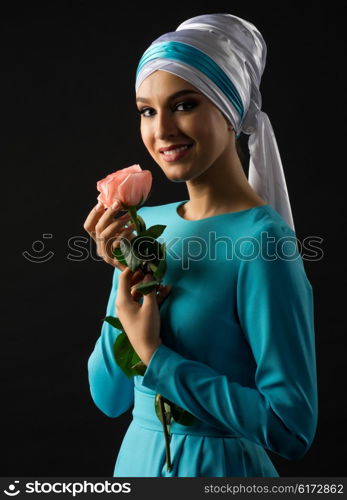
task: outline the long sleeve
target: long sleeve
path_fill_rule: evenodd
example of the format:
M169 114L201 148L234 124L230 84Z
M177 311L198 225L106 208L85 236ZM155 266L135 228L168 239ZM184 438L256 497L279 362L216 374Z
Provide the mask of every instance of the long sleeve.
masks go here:
M97 407L109 417L117 417L127 411L133 403L134 399L134 381L133 377L129 379L119 367L114 358L113 349L113 345L117 337L122 332L115 328L108 323L104 321L102 325L100 337L97 340L93 351L88 360L88 374L90 390L92 398ZM118 284L118 278L121 272L118 268L114 268L113 280L112 287L108 302L106 315L116 316L115 311L115 303Z
M251 350L256 364L254 387L245 386L233 381L206 364L186 358L162 343L153 354L142 380L143 385L161 394L169 400L187 410L203 422L244 437L288 459L300 459L311 446L317 426L317 390L312 288L306 276L301 257L296 249L296 258L284 258L287 246L279 243L281 238L288 236L293 241L289 228L277 223L270 223L263 231L273 238L274 244L266 249L260 234L256 235L249 247L258 242L258 257L251 259L240 259L237 282L237 303L236 307L239 323ZM271 250L275 246L278 258L271 260L261 257Z

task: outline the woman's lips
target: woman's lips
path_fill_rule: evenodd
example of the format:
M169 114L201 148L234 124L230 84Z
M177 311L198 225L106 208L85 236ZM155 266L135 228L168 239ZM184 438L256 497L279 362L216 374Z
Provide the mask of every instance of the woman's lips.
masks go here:
M180 151L174 153L168 152L171 154L167 154L163 152L161 154L165 161L170 162L175 162L182 158L183 157L188 154L189 151L193 145L189 145L188 147Z

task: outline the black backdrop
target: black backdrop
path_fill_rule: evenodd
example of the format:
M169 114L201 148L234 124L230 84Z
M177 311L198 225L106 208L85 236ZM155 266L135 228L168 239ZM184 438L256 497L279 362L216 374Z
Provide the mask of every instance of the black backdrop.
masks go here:
M3 279L5 286L0 358L1 374L2 476L111 476L119 446L131 418L131 411L117 419L109 419L95 407L90 397L87 376L87 361L99 334L110 290L113 268L99 259L82 224L97 200L96 181L113 171L137 163L154 173L153 194L147 204L152 205L187 199L186 185L169 182L142 145L134 99L135 70L140 57L149 44L162 33L173 30L186 18L205 13L228 12L248 19L260 29L268 45L268 58L261 85L263 108L271 119L283 161L298 239L313 235L322 238L323 257L317 261L305 261L305 268L314 290L319 396L319 421L315 441L305 457L298 461L289 461L269 452L281 476L343 475L346 455L345 357L343 345L346 329L342 321L344 302L342 236L345 199L341 179L344 115L342 111L345 84L340 68L344 59L341 45L344 33L338 25L342 15L334 5L315 2L212 2L200 2L194 6L171 4L172 8L129 5L128 9L76 1L65 5L51 2L43 7L13 8L1 11L2 136L4 208L2 217ZM73 239L78 239L82 251L79 257L69 248ZM247 136L241 138L247 156Z

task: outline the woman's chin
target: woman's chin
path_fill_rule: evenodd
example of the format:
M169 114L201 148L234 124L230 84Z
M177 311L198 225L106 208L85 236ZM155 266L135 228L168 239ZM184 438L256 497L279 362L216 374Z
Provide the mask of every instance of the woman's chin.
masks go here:
M188 172L181 170L177 169L174 173L173 169L172 171L168 171L166 168L164 172L168 180L169 180L173 182L185 182L190 180L191 176Z
M168 179L174 182L183 182L187 181L191 179L193 174L191 168L186 164L182 164L178 163L172 163L172 165L164 165L166 166L161 165L162 170Z

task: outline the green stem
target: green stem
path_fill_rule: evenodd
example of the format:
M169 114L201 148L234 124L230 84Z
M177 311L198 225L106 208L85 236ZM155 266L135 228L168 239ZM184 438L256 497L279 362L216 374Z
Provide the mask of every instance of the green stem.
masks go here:
M171 471L172 467L170 455L170 446L169 437L166 424L166 414L164 404L164 400L163 402L162 396L159 395L159 406L161 414L165 441L166 453L166 459L167 471Z
M135 226L137 234L138 236L140 232L140 229L137 217L137 211L136 206L133 206L128 208L128 212L130 216L132 222Z

